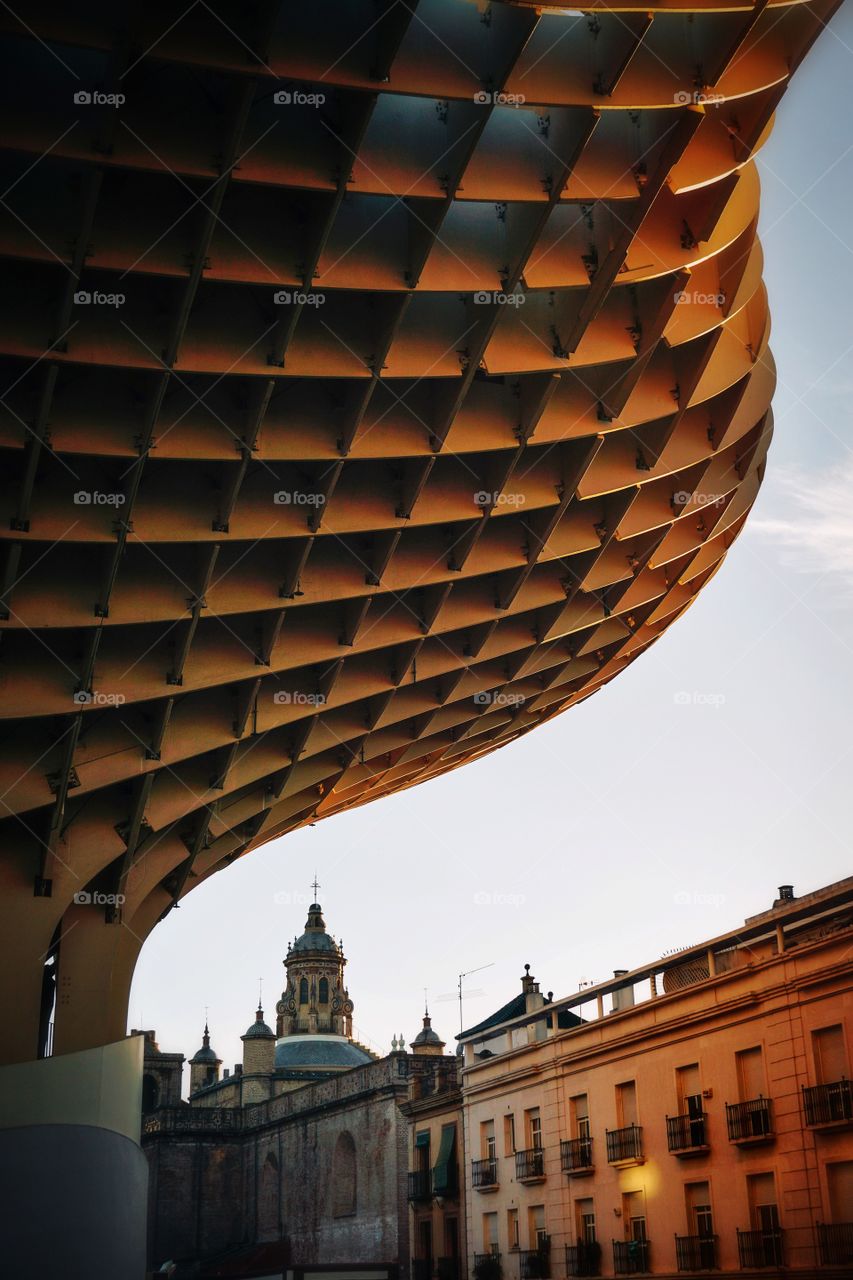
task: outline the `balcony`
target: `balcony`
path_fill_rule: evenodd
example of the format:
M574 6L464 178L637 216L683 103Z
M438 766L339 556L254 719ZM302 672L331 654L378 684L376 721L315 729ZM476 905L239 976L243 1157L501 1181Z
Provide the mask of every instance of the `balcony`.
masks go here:
M822 1265L829 1266L849 1264L853 1263L853 1222L831 1224L817 1224L820 1259Z
M482 1191L492 1191L498 1188L498 1173L497 1160L488 1158L472 1161L472 1184L475 1189Z
M561 1140L560 1146L561 1156L561 1167L564 1172L571 1174L588 1174L593 1173L592 1140L589 1136L570 1140Z
M502 1272L501 1255L496 1245L488 1253L474 1253L473 1272L473 1280L501 1280Z
M546 1246L533 1250L519 1252L520 1280L550 1280L551 1273L550 1264L550 1249Z
M763 1097L759 1098L736 1104L726 1104L726 1115L729 1141L739 1144L758 1144L775 1138L771 1100Z
M519 1182L532 1183L544 1180L545 1175L544 1168L544 1151L540 1146L515 1152L516 1177Z
M806 1123L809 1127L849 1124L853 1118L853 1088L850 1080L843 1078L839 1081L810 1087L803 1087L803 1099Z
M433 1264L432 1259L416 1258L412 1258L412 1280L432 1280L433 1270Z
M701 1236L675 1236L677 1268L679 1272L698 1272L716 1269L718 1265L717 1258L717 1237L713 1235Z
M593 1241L565 1246L566 1264L566 1272L568 1277L596 1277L600 1275L601 1255L601 1248L599 1242Z
M688 1156L701 1154L708 1150L706 1125L707 1115L703 1112L698 1115L683 1114L666 1118L668 1147L670 1152L682 1156Z
M767 1230L736 1231L740 1268L767 1268L784 1266L784 1232L779 1228Z
M650 1271L650 1242L646 1240L617 1241L613 1240L613 1265L615 1274L622 1275L644 1274Z
M618 1165L625 1165L642 1163L644 1159L642 1147L642 1127L634 1124L623 1128L614 1130L606 1130L607 1163Z
M430 1170L413 1171L408 1173L408 1182L407 1197L410 1202L421 1202L430 1200L432 1192L431 1187L431 1175Z
M459 1257L440 1257L437 1261L436 1273L439 1280L460 1280L461 1270L460 1261Z

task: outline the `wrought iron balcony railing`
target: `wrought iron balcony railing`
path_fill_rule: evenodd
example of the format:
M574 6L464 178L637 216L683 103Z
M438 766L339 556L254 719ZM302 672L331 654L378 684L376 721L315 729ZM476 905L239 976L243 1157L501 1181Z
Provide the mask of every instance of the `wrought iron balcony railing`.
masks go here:
M739 1264L741 1268L764 1268L784 1266L784 1234L781 1228L764 1230L737 1231L737 1237Z
M589 1173L593 1169L592 1146L593 1138L587 1137L566 1140L561 1140L560 1148L561 1152L561 1169L568 1173Z
M601 1259L601 1246L596 1240L591 1242L580 1242L574 1245L565 1245L565 1252L567 1277L596 1277L600 1275Z
M412 1171L408 1173L408 1201L424 1201L430 1199L432 1194L431 1179L431 1170L424 1170Z
M853 1121L853 1086L849 1079L843 1078L839 1081L810 1087L803 1087L803 1099L806 1124L811 1126Z
M726 1115L729 1140L736 1143L765 1140L774 1136L772 1104L770 1099L762 1097L735 1104L726 1104Z
M519 1255L519 1269L520 1280L549 1280L551 1275L550 1262L550 1250L546 1247L541 1247L535 1250L521 1251Z
M684 1154L706 1149L708 1145L707 1136L706 1114L704 1112L699 1115L692 1115L688 1113L666 1117L668 1147L670 1152Z
M614 1272L618 1275L644 1274L650 1270L650 1242L646 1240L617 1241L613 1240L613 1262Z
M490 1251L483 1253L474 1253L473 1280L501 1280L502 1272L502 1260L497 1244Z
M829 1224L817 1224L820 1260L822 1265L840 1265L853 1263L853 1222Z
M544 1178L544 1150L539 1146L515 1152L516 1176L519 1181L532 1181Z
M643 1159L642 1140L642 1127L634 1124L620 1129L606 1131L607 1158L609 1163L617 1163L625 1161L639 1161Z
M675 1235L677 1267L680 1272L697 1272L716 1269L718 1265L717 1258L717 1237L713 1235L701 1235L681 1236Z
M497 1159L488 1159L472 1160L472 1184L475 1189L483 1190L496 1188L498 1184L498 1170Z

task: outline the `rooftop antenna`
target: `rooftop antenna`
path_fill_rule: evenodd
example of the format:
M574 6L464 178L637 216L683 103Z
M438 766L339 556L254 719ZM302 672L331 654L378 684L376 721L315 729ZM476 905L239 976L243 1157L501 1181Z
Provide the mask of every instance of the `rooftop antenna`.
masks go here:
M458 979L458 994L460 1018L460 1035L464 1032L463 1010L463 980L474 973L482 971L493 966L495 962L490 962L487 964L479 967L459 974Z

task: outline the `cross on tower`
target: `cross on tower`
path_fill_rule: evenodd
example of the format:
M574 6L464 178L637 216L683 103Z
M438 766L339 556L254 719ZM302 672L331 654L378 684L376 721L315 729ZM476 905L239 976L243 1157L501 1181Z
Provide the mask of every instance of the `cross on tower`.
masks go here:
M311 886L314 892L314 901L317 902L317 895L318 891L321 886L317 878L316 871L315 876Z

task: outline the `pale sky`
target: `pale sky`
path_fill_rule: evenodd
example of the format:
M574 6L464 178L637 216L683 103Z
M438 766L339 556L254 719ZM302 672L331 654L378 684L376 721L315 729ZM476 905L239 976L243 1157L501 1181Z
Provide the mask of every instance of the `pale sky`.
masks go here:
M191 1055L199 1045L207 1005L213 1046L228 1067L241 1059L240 1035L253 1020L260 976L269 1021L282 988L287 941L303 931L315 868L328 928L344 941L358 1037L387 1053L393 1034L416 1035L428 987L434 1026L453 1049L459 1006L440 997L455 991L458 972L493 965L469 979L464 1021L470 1026L516 993L525 962L546 990L568 995L584 979L598 980L736 927L747 916L770 906L778 884L793 883L798 895L851 874L851 666L853 658L853 465L849 408L853 384L853 326L847 304L853 293L853 150L844 95L853 76L853 11L843 7L794 78L778 112L774 134L758 159L763 191L761 225L779 379L775 402L776 432L765 482L751 519L716 577L658 643L595 696L522 740L443 778L268 844L193 891L153 934L140 957L131 998L129 1026L155 1028L162 1049Z

